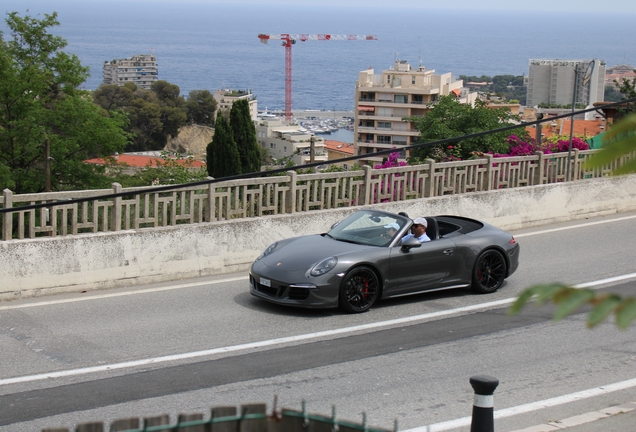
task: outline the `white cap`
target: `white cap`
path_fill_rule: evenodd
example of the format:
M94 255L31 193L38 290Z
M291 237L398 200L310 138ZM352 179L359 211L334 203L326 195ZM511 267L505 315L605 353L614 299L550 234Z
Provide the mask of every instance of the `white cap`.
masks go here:
M413 224L415 225L416 224L421 225L425 227L427 227L427 220L423 217L418 217L413 220Z
M383 227L383 228L388 229L392 228L396 230L397 232L400 228L399 225L396 223L390 223L384 226Z

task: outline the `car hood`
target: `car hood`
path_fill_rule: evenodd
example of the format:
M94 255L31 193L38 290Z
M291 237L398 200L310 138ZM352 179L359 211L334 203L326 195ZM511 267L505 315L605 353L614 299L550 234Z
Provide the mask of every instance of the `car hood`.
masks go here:
M315 235L310 236L303 236L285 240L279 243L278 247L269 255L262 259L263 264L269 267L281 270L307 270L312 266L322 260L334 256L340 256L347 253L364 251L378 246L361 245L335 240L329 236Z

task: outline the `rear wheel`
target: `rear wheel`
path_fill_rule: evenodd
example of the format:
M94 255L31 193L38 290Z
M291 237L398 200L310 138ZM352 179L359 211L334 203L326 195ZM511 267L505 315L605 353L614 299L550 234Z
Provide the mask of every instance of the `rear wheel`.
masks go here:
M340 289L339 300L340 307L345 311L351 313L359 313L368 310L376 301L379 295L380 287L378 277L370 267L362 266L353 269L346 274Z
M477 258L473 272L472 286L471 287L472 291L478 293L492 293L499 289L502 285L506 276L507 268L506 262L504 256L497 250L492 249L482 252Z

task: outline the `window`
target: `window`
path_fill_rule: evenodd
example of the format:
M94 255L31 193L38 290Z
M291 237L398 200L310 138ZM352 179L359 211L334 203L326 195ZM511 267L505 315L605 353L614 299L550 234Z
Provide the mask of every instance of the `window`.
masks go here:
M387 75L387 84L390 84L391 82L391 75Z
M377 128L382 129L391 129L391 122L383 122L379 121L377 125Z
M394 103L407 103L408 97L408 95L395 95L394 98Z
M416 83L416 77L414 76L412 76L412 84L415 85Z
M270 148L275 149L276 149L276 144L274 143L270 143Z
M378 116L386 116L391 117L393 113L393 109L391 108L386 108L378 107Z
M381 144L391 144L391 136L384 136L380 135L378 136L378 140L377 142Z

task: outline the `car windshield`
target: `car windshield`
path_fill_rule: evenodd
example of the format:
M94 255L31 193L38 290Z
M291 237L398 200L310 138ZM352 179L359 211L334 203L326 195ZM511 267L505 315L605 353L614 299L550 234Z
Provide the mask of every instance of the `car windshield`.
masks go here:
M398 215L378 211L362 210L351 215L335 226L327 234L336 240L365 245L382 246L388 246L398 235L404 227L408 223L408 219Z

